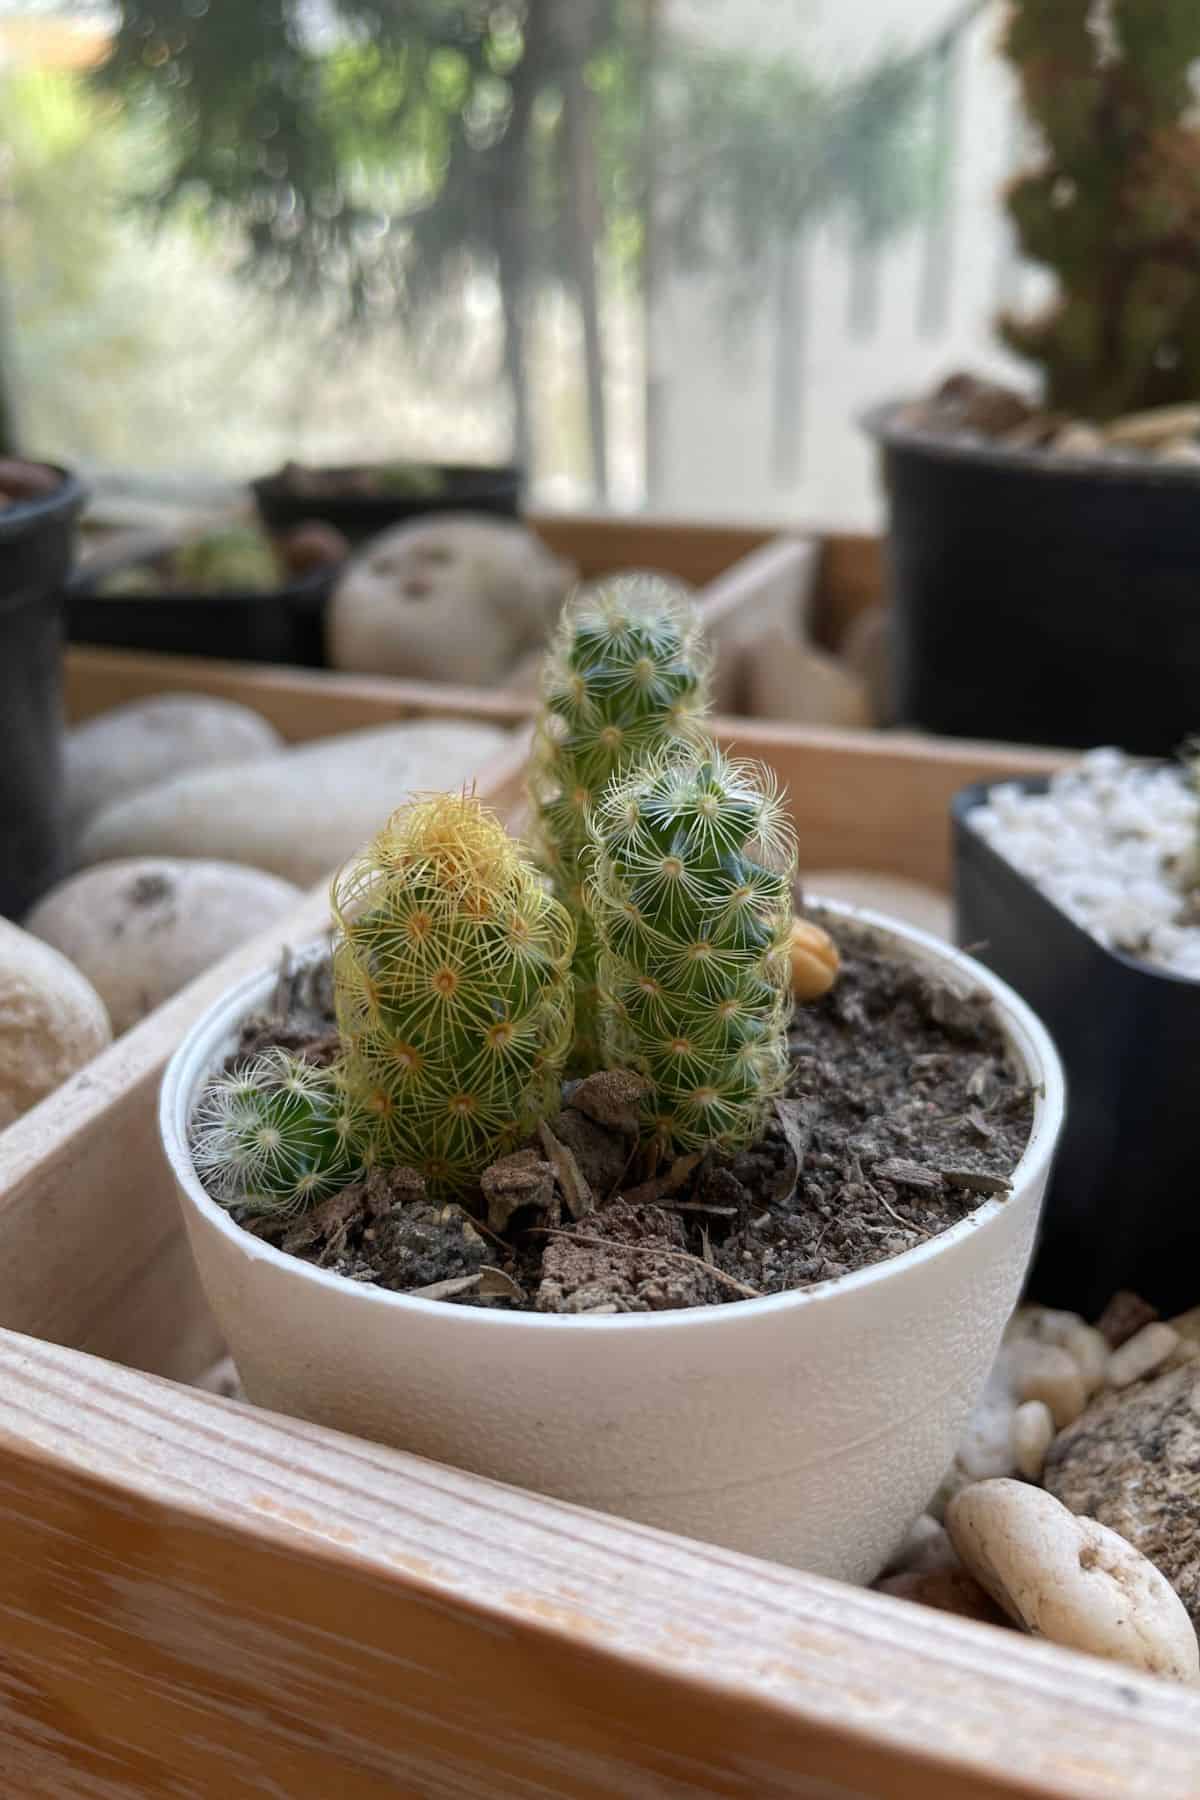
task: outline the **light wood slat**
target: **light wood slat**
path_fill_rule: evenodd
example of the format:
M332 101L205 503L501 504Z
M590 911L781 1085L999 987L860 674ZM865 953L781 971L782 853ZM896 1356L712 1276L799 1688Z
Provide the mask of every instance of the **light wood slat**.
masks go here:
M834 534L824 537L814 616L814 634L818 642L836 650L842 643L850 626L862 611L886 598L885 546L882 539L874 536Z
M1200 1699L1193 1693L1004 1633L573 1508L3 1333L0 1342L0 1716L9 1792L106 1800L145 1795L341 1797L411 1794L493 1800L503 1795L580 1800L694 1800L710 1795L808 1800L1194 1800L1200 1775Z
M164 692L186 692L230 700L256 709L290 743L341 732L420 717L470 717L507 725L528 716L532 700L497 689L483 689L277 666L72 646L65 655L65 703L68 720L74 724L113 707Z
M947 890L951 883L949 803L960 787L979 781L1051 773L1071 759L1066 752L893 732L857 732L728 719L718 722L718 736L727 747L769 763L788 792L798 835L801 868L853 867L892 874Z
M622 568L659 570L702 588L772 539L777 534L778 526L703 525L684 521L613 515L537 514L527 521L553 552L573 562L582 577L588 578Z

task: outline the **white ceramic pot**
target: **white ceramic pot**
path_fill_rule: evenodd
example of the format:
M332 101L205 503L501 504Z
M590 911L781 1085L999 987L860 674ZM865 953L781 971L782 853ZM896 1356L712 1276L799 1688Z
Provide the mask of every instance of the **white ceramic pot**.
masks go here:
M986 990L1017 1061L1038 1093L1032 1134L1006 1199L987 1202L960 1224L899 1257L808 1290L690 1311L592 1318L463 1308L358 1285L282 1253L240 1230L197 1181L188 1147L188 1117L205 1078L236 1045L241 1020L266 1001L277 977L273 968L238 985L195 1026L166 1069L160 1123L200 1273L251 1400L259 1405L395 1445L490 1477L852 1582L873 1579L946 1471L1020 1291L1065 1102L1060 1064L1046 1030L1018 997L984 967L932 937L874 914L829 903L828 910L874 926L897 951L964 989Z

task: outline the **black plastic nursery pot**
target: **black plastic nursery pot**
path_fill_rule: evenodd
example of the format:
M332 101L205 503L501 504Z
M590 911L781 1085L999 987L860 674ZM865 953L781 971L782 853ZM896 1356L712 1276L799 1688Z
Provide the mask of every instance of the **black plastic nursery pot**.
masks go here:
M396 525L428 515L468 511L513 519L520 517L525 473L518 466L430 465L441 481L436 493L329 494L293 492L282 473L260 478L251 484L260 517L271 532L281 532L316 518L337 528L351 543L358 543ZM345 465L322 471L335 478L351 473L355 465Z
M1029 1283L1033 1299L1096 1317L1116 1289L1133 1288L1169 1316L1194 1304L1200 1252L1200 1132L1196 1118L1200 1082L1200 982L1163 971L1102 945L1056 906L973 829L970 817L991 789L980 784L960 791L952 805L957 941L1009 983L1039 1015L1057 1044L1067 1076L1067 1116L1043 1212L1041 1237ZM1013 783L1030 793L1046 790L1044 778Z
M56 470L62 481L52 493L0 509L0 916L19 917L66 869L66 842L63 797L63 715L61 685L62 594L72 555L74 528L86 496L81 483L66 471Z
M71 641L107 647L182 654L226 660L281 663L313 668L325 667L324 618L326 603L344 564L332 563L298 576L278 588L264 592L151 592L132 595L106 595L100 591L102 581L117 571L109 567L102 575L83 571L71 581L65 601L67 633Z
M929 433L906 423L898 406L870 412L863 424L880 444L890 516L887 550L897 714L900 722L951 735L1076 747L1113 743L1137 754L1171 755L1200 723L1200 466L1066 456Z

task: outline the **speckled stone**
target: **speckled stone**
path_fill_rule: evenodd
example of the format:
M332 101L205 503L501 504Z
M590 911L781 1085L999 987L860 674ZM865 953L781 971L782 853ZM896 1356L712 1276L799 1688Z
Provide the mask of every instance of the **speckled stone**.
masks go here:
M1045 1487L1074 1512L1096 1518L1133 1544L1161 1570L1180 1596L1194 1624L1200 1626L1200 1360L1193 1360L1143 1383L1099 1397L1074 1424L1058 1435L1048 1454L1044 1475Z

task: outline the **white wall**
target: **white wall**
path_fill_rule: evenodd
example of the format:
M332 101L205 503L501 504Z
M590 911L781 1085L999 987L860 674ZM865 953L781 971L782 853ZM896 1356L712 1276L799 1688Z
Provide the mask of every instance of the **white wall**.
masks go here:
M998 305L1029 294L1032 285L1016 266L998 193L1016 158L1017 117L1012 73L996 53L998 6L971 27L962 65L957 137L948 165L951 186L944 316L932 331L919 320L929 228L920 226L879 254L876 318L869 330L857 335L847 317L851 265L845 233L832 226L817 231L800 252L807 324L792 343L778 344L770 305L732 339L717 324L710 283L675 279L658 295L651 322L649 357L658 379L660 477L651 503L659 514L759 518L850 528L874 525L881 513L873 457L854 420L867 407L886 398L919 391L958 366L1023 379L1024 371L995 347L990 324ZM955 9L951 0L671 0L671 23L716 43L797 53L820 72L845 70L887 47L928 42ZM795 471L780 473L773 449L773 394L784 381L800 401Z

